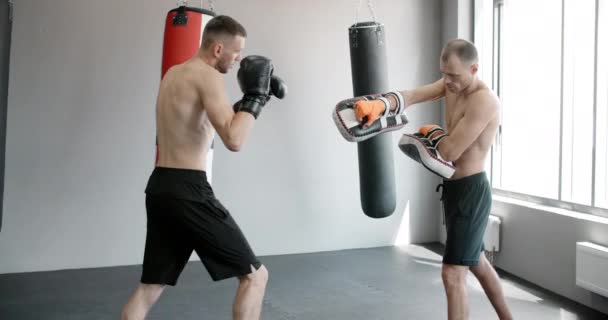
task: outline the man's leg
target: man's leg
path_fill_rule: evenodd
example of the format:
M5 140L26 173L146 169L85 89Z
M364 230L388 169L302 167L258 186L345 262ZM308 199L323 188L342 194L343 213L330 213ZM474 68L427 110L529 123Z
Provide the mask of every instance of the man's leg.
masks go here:
M468 303L466 283L466 278L469 268L466 266L443 264L442 269L442 278L447 297L448 311L448 320L464 320L468 319L469 310L468 309Z
M239 277L239 285L233 307L233 320L255 320L260 319L263 299L268 278L268 271L263 265L256 271L252 265L252 273L241 277Z
M155 284L146 284L140 283L139 285L132 295L127 303L124 307L121 314L121 320L143 320L151 308L158 299L163 291L164 287L163 285Z
M480 283L491 303L497 312L499 319L504 320L513 318L506 303L499 277L496 272L487 259L484 254L481 254L479 266L470 267L471 272L473 273Z

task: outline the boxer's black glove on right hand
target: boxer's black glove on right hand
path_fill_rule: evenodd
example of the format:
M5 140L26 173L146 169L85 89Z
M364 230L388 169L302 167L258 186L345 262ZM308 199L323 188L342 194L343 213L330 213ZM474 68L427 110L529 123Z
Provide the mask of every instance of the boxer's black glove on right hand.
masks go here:
M270 93L276 97L280 99L283 99L287 93L287 87L286 83L282 79L275 75L274 74L271 78L270 89Z
M271 80L274 68L270 59L262 56L253 55L244 58L240 63L240 68L237 74L238 83L244 95L241 101L237 102L238 107L234 111L240 111L247 112L253 115L256 119L261 112L262 108L270 98L271 89Z

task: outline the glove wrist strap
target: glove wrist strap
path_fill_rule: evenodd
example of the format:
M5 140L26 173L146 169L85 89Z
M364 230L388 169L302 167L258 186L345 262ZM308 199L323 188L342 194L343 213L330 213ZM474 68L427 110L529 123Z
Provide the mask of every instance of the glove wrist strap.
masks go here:
M255 119L257 119L260 113L265 102L263 98L260 97L256 98L251 98L245 97L242 101L238 110L238 111L247 112L253 115Z
M402 114L405 109L405 104L404 99L402 95L399 91L393 91L386 93L384 96L386 97L393 96L397 102L397 105L394 114L397 115Z

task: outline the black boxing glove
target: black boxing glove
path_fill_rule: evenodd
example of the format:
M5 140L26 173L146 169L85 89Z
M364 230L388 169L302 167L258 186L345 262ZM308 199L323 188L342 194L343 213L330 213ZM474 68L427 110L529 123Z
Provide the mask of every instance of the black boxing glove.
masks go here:
M234 110L251 113L256 119L261 112L262 108L270 98L272 77L274 67L270 59L262 56L253 55L248 56L241 60L239 69L237 75L239 86L244 95L241 101L237 102ZM275 79L277 92L281 92L281 86L279 81Z
M280 99L283 99L287 93L287 87L286 83L282 79L275 75L274 74L271 78L270 88L271 94Z

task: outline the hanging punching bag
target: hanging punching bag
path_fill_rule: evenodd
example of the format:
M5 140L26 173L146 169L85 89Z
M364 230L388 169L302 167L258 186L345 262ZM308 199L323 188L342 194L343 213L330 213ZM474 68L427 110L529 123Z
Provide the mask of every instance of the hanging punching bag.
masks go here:
M215 12L203 9L184 6L170 10L166 16L163 47L161 73L161 79L172 66L182 63L189 59L196 54L200 47L202 39L202 34L206 23L215 16ZM213 154L212 146L208 153L207 170L207 178L211 181L211 170ZM159 159L158 145L156 151L156 164Z
M205 25L211 18L215 16L215 13L204 9L182 6L169 11L166 18L163 47L161 79L168 69L173 66L184 62L196 54L200 46L202 38L202 34Z
M391 134L382 134L358 143L358 152L360 187L360 194L362 209L367 216L374 218L383 218L391 215L396 210L396 197L393 152L394 147ZM388 84L386 51L383 25L376 22L363 22L352 25L349 29L349 35L353 93L355 97L369 94L385 92L389 90Z

